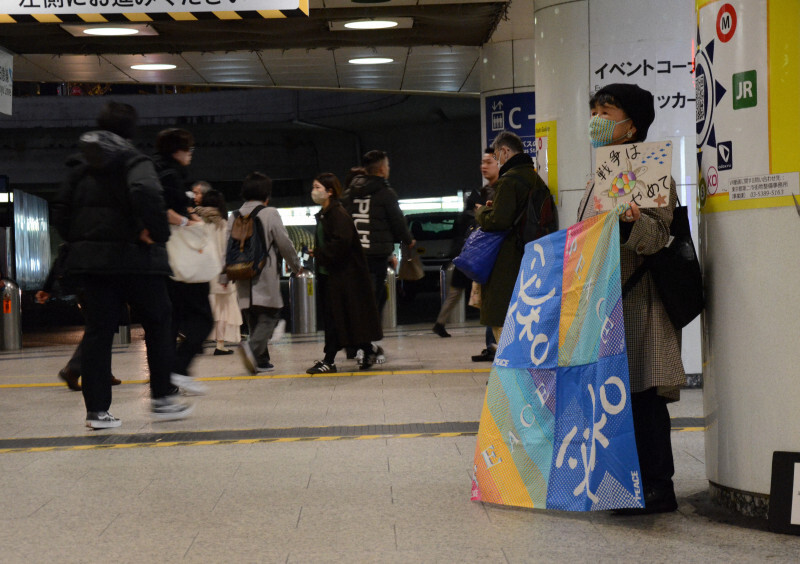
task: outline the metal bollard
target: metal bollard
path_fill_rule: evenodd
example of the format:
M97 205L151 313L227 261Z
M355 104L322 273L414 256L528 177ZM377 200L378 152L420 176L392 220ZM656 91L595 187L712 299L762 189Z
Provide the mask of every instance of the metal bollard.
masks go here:
M465 293L463 289L459 288L454 288L460 292L458 301L446 320L446 324L457 324L466 322L465 299ZM448 265L443 265L440 271L440 294L441 304L443 305L447 297L447 294L450 288L455 266L451 261Z
M292 325L292 334L298 334L315 333L317 329L316 308L316 287L314 274L310 271L304 270L304 271L290 278L289 292L290 294L290 305Z
M3 278L2 297L2 332L0 332L0 350L7 351L14 351L22 349L21 311L21 292L17 284L9 278Z
M382 314L382 327L385 329L393 329L397 327L397 301L396 278L396 273L391 267L387 267L386 278L386 285L387 297Z

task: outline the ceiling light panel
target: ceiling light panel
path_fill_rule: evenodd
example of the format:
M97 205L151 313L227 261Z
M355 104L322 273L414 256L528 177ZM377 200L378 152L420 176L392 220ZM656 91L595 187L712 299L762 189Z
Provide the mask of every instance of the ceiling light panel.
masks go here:
M151 54L149 55L104 55L106 60L126 73L129 77L127 82L134 82L160 84L202 84L206 82L201 75L194 71L191 67L180 55L170 54ZM149 63L176 64L176 69L159 71L131 70L132 65L147 64Z
M378 18L362 19L340 20L333 20L328 22L330 31L373 31L380 30L389 31L399 29L408 29L413 27L413 17L393 17L391 18ZM381 24L381 27L370 27L371 24ZM391 23L395 25L384 25Z
M344 88L354 88L400 90L406 59L408 55L408 47L382 47L374 50L367 48L339 48L334 53L339 75L340 86ZM388 64L370 65L364 65L348 64L349 60L367 57L380 57L391 58L394 62Z
M186 52L181 55L188 65L192 67L206 82L218 84L229 83L240 83L250 85L262 85L269 86L273 85L258 56L255 52L204 53L196 52Z
M72 35L78 37L87 37L87 35L99 35L98 30L111 28L132 30L134 33L129 35L144 36L152 36L159 35L157 31L151 24L124 24L113 22L115 23L95 24L61 24L60 27ZM120 32L109 36L112 37L121 35ZM92 34L88 34L87 31L92 31Z

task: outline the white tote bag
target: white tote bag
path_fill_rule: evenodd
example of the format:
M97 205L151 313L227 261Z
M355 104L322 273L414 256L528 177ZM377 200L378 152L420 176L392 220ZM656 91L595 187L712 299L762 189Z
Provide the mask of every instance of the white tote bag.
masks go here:
M214 226L206 223L197 223L192 225L182 226L170 225L171 235L166 245L168 254L169 264L173 272L172 279L186 283L197 283L208 282L218 277L222 270L222 263L214 233Z

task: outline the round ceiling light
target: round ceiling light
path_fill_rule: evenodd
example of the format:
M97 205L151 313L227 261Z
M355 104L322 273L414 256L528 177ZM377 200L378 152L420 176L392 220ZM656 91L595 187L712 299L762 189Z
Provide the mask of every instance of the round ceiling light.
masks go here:
M351 64L369 65L370 64L385 64L394 62L393 58L373 57L366 57L364 58L360 58L350 59L348 62Z
M83 30L84 34L103 36L122 36L138 34L139 30L135 28L119 27L91 27Z
M136 65L132 65L130 68L134 70L146 70L150 71L159 70L171 70L176 68L176 65L170 64L138 64Z
M386 29L398 26L398 22L386 20L362 20L360 21L356 21L345 23L344 26L349 29L363 30Z

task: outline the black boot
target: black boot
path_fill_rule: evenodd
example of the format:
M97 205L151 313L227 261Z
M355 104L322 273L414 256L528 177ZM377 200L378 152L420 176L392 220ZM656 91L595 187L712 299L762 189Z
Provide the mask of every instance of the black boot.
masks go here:
M437 323L433 326L432 330L433 332L443 338L450 337L452 336L448 333L443 325L439 323Z

